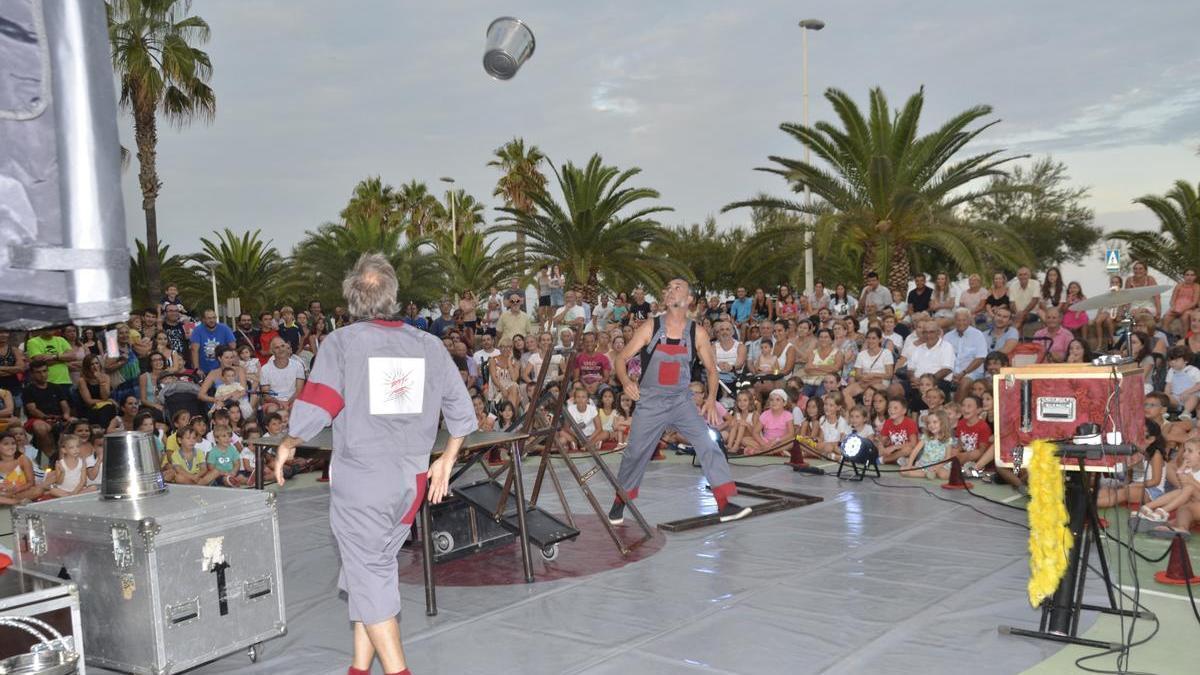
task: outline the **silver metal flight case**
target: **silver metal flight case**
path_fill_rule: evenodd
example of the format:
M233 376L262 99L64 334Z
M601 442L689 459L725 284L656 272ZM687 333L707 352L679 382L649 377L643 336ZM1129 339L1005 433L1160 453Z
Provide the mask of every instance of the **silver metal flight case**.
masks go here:
M257 660L260 643L286 631L278 523L273 493L230 488L172 485L166 493L135 500L103 500L94 493L14 507L14 530L17 537L17 567L53 576L68 576L79 588L87 664L144 675L172 674L247 648L250 660Z

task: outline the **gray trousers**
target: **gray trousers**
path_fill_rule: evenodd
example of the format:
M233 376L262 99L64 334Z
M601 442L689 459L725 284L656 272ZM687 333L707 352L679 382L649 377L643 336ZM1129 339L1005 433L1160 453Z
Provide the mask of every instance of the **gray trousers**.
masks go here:
M719 506L723 507L729 496L736 493L728 462L717 443L710 435L710 427L698 412L689 392L684 389L685 396L649 399L644 396L634 412L629 440L618 471L618 482L632 500L637 497L640 484L659 441L668 427L673 428L692 445Z

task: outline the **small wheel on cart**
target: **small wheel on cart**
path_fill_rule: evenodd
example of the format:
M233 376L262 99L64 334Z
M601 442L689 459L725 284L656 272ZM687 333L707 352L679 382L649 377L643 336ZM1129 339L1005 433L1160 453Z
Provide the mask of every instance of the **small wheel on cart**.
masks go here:
M541 550L541 555L544 561L551 562L557 558L559 554L559 545L556 543L543 547Z
M257 663L262 643L260 642L250 646L247 651L248 659L253 663Z
M444 531L435 531L433 534L433 544L436 555L443 555L453 550L455 544L454 539L451 533Z

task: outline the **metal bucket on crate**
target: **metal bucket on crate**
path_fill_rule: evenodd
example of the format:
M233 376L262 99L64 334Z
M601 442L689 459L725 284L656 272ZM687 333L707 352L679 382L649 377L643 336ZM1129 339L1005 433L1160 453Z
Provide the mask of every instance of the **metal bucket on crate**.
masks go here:
M486 72L495 79L504 80L511 79L534 51L535 41L532 30L523 22L517 18L504 16L496 19L489 26L486 33L486 49L483 59L483 65Z
M121 499L136 499L165 492L166 488L160 468L160 458L152 435L145 432L118 432L105 435L101 485L101 497L108 500Z

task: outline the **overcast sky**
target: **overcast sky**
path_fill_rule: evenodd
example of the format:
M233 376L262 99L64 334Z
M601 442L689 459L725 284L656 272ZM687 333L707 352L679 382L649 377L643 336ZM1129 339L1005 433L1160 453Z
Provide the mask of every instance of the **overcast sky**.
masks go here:
M1165 192L1176 178L1200 179L1200 53L1196 40L1200 3L1013 0L1002 3L914 0L793 2L750 0L746 2L614 0L594 3L522 0L505 3L452 1L197 0L192 8L209 23L218 115L212 125L159 129L159 172L164 185L158 205L161 238L176 252L195 251L199 238L219 228L260 229L286 253L307 231L335 217L358 180L376 173L393 186L415 178L440 191L439 176L454 176L461 187L490 205L497 172L486 165L494 148L516 135L538 146L556 162L585 162L594 151L618 167L642 167L637 183L658 189L673 212L666 224L693 223L715 214L723 226L747 221L746 213L717 214L723 204L763 191L784 195L783 179L752 170L772 154L799 157L802 147L777 129L781 121L801 121L801 18L821 18L828 27L810 36L811 120L832 118L822 91L837 86L863 102L870 86L881 85L896 107L921 85L926 87L925 130L973 104L991 104L1002 123L984 135L982 145L1065 160L1076 183L1089 186L1098 221L1107 228L1149 226L1155 219L1129 201L1142 194ZM485 29L492 19L505 13L523 18L537 34L536 52L513 81L494 82L481 69ZM123 179L130 236L145 237L134 163ZM123 141L131 147L130 119L121 119Z

